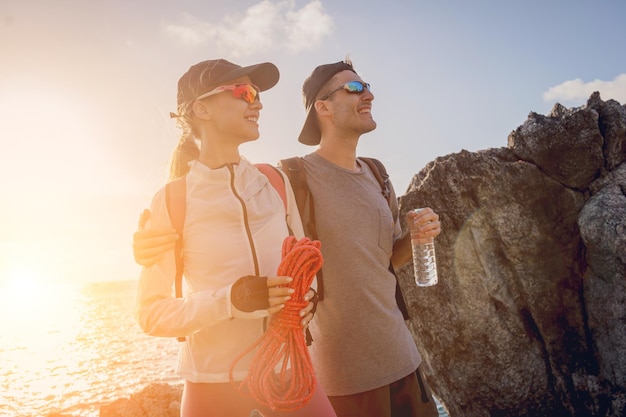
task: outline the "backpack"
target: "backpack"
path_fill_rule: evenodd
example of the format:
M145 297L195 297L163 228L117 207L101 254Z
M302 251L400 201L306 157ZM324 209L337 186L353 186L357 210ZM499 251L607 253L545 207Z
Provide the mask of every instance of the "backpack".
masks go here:
M186 175L166 184L165 191L166 204L171 223L178 233L179 237L174 246L176 271L175 280L175 295L178 299L182 297L183 257L182 244L183 246L183 234L186 211ZM278 192L283 202L286 212L287 210L287 202L285 185L284 180L278 169L269 164L256 164L255 166L267 177L270 183ZM177 337L178 341L182 342L185 341L185 337Z
M308 187L308 185L302 157L291 157L293 158L284 159L279 162L279 166L289 179L292 187L306 236L314 240L318 240L318 236L316 230L313 197ZM389 176L382 162L374 158L359 157L359 159L365 162L373 173L377 180L381 188L381 193L388 203L393 215L394 221L397 220L398 214L397 206L393 206L391 199L392 197ZM396 278L396 300L405 320L409 319L408 311L394 270L390 262L389 270ZM323 289L323 267L317 272L317 290L318 300L322 301L324 296Z

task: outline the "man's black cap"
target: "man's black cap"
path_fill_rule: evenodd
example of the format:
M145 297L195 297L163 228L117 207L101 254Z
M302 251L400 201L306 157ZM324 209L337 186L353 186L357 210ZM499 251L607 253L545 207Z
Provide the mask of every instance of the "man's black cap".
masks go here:
M321 90L328 81L336 74L345 70L348 70L356 73L350 60L329 64L321 65L315 68L309 77L303 83L302 91L305 107L307 114L305 122L301 132L298 138L299 142L308 145L316 145L320 143L321 137L321 133L315 112L314 104Z

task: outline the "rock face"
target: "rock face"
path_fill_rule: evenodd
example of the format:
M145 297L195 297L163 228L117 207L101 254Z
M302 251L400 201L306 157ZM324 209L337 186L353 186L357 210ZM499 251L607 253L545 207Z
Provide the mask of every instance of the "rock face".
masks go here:
M130 396L130 398L121 398L100 408L99 417L178 417L180 414L180 402L182 394L182 385L173 386L163 383L156 383L147 386L141 391Z
M424 370L435 393L442 400L451 417L520 416L602 416L621 417L626 415L626 162L626 108L614 100L603 102L595 92L584 107L569 109L557 104L548 116L531 113L525 123L510 134L507 147L474 152L463 151L434 160L414 177L405 195L400 198L402 218L408 209L430 206L441 216L442 232L436 241L439 285L426 288L415 287L411 264L397 272L411 316L410 323L424 361Z

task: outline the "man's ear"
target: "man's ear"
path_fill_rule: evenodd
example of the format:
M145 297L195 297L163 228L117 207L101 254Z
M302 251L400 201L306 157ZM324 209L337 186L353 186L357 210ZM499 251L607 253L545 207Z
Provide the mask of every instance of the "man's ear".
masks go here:
M326 115L330 113L330 109L328 105L326 100L319 100L314 103L314 106L318 114L318 115L322 116Z
M195 115L199 118L205 120L209 120L212 118L212 114L210 106L203 102L198 100L195 100L192 106L192 109Z

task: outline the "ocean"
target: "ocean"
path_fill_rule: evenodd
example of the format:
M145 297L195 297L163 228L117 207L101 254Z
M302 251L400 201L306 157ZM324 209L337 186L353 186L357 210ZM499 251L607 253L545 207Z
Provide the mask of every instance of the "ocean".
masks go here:
M6 294L0 296L0 416L20 417L43 416L54 411L81 417L97 417L101 406L122 397L127 397L154 382L181 383L174 373L179 343L174 338L158 338L145 335L132 317L137 281L114 282L91 283L81 286L63 286L49 296L57 299L52 302L43 294L35 298L24 297L19 306L5 298Z
M0 416L13 417L45 416L54 411L78 417L98 417L100 407L117 399L138 392L150 383L161 382L177 384L182 382L174 373L179 346L175 338L158 338L145 335L133 319L133 312L137 281L91 283L80 286L67 285L49 288L38 293L31 289L18 295L10 291L0 291ZM448 416L440 406L440 417Z

